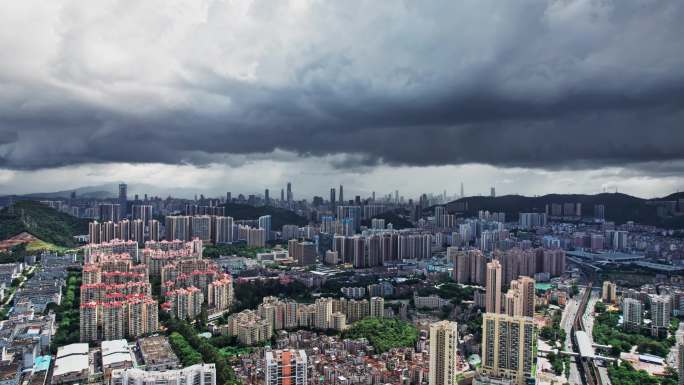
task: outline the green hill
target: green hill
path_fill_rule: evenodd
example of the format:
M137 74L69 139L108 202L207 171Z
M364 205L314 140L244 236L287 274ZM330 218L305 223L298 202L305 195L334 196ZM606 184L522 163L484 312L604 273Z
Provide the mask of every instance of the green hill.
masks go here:
M384 219L386 225L392 224L394 230L399 230L409 228L413 228L414 226L412 223L403 217L395 213L391 212L387 212L375 216L373 219ZM369 227L371 226L372 220L362 220L362 225Z
M231 204L225 204L225 215L232 217L236 220L253 220L265 215L271 215L271 224L272 230L280 231L283 225L292 224L300 226L304 226L309 223L307 219L291 211L285 209L277 208L270 206L263 206L257 207L249 205L229 203Z
M28 232L43 241L60 246L69 247L76 246L72 236L88 233L88 221L84 219L76 218L61 212L35 201L19 201L9 207L7 207L0 211L0 241L9 238L23 232Z
M505 212L508 221L517 221L519 212L544 212L547 205L569 203L582 203L582 217L591 217L594 213L594 205L601 204L605 206L605 219L620 224L631 221L643 224L671 227L680 227L682 222L672 218L658 218L656 205L651 204L656 200L648 200L620 193L603 193L593 195L571 194L551 194L542 196L530 197L515 195L509 195L497 197L481 196L467 197L448 203L447 208L449 212L461 212L467 215L477 215L479 210L488 210L492 212ZM467 209L463 210L465 202Z

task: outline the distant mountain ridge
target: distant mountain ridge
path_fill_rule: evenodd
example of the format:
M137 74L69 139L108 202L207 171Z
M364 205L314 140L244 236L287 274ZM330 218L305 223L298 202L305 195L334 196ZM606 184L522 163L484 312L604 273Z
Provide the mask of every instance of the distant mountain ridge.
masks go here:
M540 196L530 197L518 195L507 195L496 197L482 196L464 197L448 203L447 210L452 213L460 212L466 215L477 215L478 211L485 210L492 212L505 212L507 220L517 220L520 212L545 212L547 204L582 203L581 213L583 217L593 217L595 205L601 204L605 206L605 219L620 224L630 221L643 224L662 226L668 228L684 228L684 217L658 217L657 202L684 199L684 193L675 193L662 198L644 199L621 193L601 193L596 195L576 194L551 194Z
M271 215L271 226L272 230L281 230L283 225L290 224L300 226L304 226L308 224L308 220L305 218L289 210L268 206L255 206L231 203L223 205L225 208L225 215L232 217L236 220L253 220L265 215Z

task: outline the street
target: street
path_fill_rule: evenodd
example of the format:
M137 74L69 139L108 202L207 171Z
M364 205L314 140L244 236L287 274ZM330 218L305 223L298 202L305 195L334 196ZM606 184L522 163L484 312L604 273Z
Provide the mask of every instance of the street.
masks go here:
M563 346L564 350L572 351L571 334L573 324L579 305L578 299L582 297L585 289L581 289L579 294L567 301L561 320L561 328L566 332L566 338ZM568 382L573 385L582 385L579 373L574 359L570 359L570 368Z

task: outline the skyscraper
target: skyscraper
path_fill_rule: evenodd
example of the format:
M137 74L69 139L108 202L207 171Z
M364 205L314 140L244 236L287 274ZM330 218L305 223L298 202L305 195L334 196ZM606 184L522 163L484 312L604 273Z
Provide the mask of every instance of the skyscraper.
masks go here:
M258 218L258 224L259 228L264 230L265 240L267 241L271 239L271 217L270 215L266 215Z
M121 214L122 217L126 217L127 213L128 213L127 208L127 184L123 183L122 183L117 187L119 188L118 201L120 206Z
M497 259L487 263L486 272L486 313L499 313L501 310L501 298L502 274L501 265Z
M266 351L265 356L265 385L304 385L308 384L307 371L307 357L304 350L277 350L273 351Z
M269 189L265 189L264 196L265 203L266 205L270 204L270 202Z
M287 199L288 203L292 202L293 198L291 183L292 182L288 182L287 185Z
M331 188L330 191L330 201L331 207L334 207L336 203L336 192L335 188Z
M464 194L464 187L463 182L461 182L460 189L460 194L461 198L465 197Z
M281 189L280 198L281 202L284 202L285 200L285 196L284 189Z
M534 321L531 317L513 317L502 314L486 313L483 317L482 363L481 370L482 374L499 379L511 380L513 384L523 385L536 374L532 370L536 361L535 346L537 337Z
M344 204L344 199L343 186L344 185L340 184L339 189L339 202L342 204Z
M429 385L453 385L456 381L456 358L458 347L458 326L456 322L446 321L441 321L430 325L429 343L430 347L429 376Z

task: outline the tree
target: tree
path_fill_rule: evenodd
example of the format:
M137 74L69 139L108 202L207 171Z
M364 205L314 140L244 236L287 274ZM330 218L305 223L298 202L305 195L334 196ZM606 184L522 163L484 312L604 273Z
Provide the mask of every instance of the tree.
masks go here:
M579 294L579 289L576 283L573 283L571 287L571 297L573 297Z

